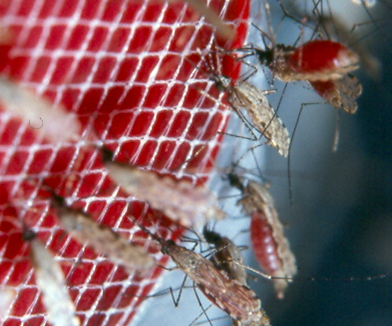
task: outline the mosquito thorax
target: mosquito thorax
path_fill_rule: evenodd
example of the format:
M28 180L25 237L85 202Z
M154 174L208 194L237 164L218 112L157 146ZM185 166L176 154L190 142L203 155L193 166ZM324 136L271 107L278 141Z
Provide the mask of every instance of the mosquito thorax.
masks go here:
M161 250L162 253L166 255L169 255L170 250L173 246L177 246L176 245L174 241L169 239L169 240L163 242Z
M100 152L101 154L101 158L104 163L112 162L113 161L114 153L104 146L103 145L101 146L97 146L97 148Z
M227 91L232 85L232 81L231 78L225 75L220 75L218 76L214 76L213 80L214 80L216 88L221 92Z
M245 189L245 188L240 178L237 174L231 173L230 173L227 175L229 183L231 186L236 188L243 192Z
M267 48L264 50L260 50L262 49L255 48L254 50L257 57L259 61L262 65L268 66L273 62L274 58L274 53L273 49Z

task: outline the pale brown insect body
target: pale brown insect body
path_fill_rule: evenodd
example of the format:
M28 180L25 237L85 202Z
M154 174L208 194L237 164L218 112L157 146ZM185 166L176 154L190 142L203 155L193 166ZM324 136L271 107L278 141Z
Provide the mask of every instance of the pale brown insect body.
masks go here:
M219 91L227 91L228 95L227 100L233 110L243 119L241 110L245 110L248 114L255 128L268 140L268 144L276 148L281 155L285 157L288 155L290 140L289 134L286 128L264 95L272 92L270 91L261 91L256 87L245 81L240 81L233 85L231 80L228 76L212 74L211 78L215 83Z
M62 105L58 106L54 106L46 99L42 98L30 91L25 89L11 80L1 77L0 80L0 102L3 108L22 119L29 122L30 126L38 132L43 134L50 141L55 144L62 142L68 142L80 138L81 126L80 121L73 115L68 112Z
M48 315L48 319L51 324L55 326L79 326L80 322L75 313L75 308L69 295L66 283L62 271L60 267L52 255L39 240L33 238L36 235L30 235L31 231L24 231L24 238L30 242L30 253L31 261L34 267L36 283L39 289L43 294L42 298Z
M261 308L261 304L260 300L253 291L236 280L232 279L225 273L223 273L216 268L213 263L202 256L181 246L177 246L172 240L163 242L162 253L169 255L179 268L181 268L188 277L194 281L197 286L206 296L211 301L217 306L228 314L232 318L239 321L244 325L256 325L269 326L270 322L266 314Z
M222 272L215 267L213 263L199 254L180 246L176 245L173 240L165 240L158 237L153 234L146 228L142 225L138 224L140 228L161 244L161 252L166 255L169 255L175 263L196 285L206 296L209 300L225 312L232 318L239 321L248 326L269 326L270 322L266 314L261 308L261 301L253 291L236 280L231 279L225 272ZM136 224L136 221L131 218Z
M89 245L98 253L107 256L113 263L121 265L126 269L129 274L135 272L144 273L150 270L155 264L154 258L150 255L141 247L130 243L124 238L117 234L109 228L98 224L87 215L80 210L73 209L66 206L62 203L62 198L58 197L54 197L52 205L59 219L61 226L76 240L80 243Z
M139 169L119 163L105 160L105 165L111 178L117 183L123 187L126 192L142 201L146 201L154 209L162 211L168 217L186 227L199 226L204 225L208 219L222 219L226 216L218 207L218 201L215 195L205 186L196 186L191 182L187 180L174 180L167 176L160 177L156 173Z

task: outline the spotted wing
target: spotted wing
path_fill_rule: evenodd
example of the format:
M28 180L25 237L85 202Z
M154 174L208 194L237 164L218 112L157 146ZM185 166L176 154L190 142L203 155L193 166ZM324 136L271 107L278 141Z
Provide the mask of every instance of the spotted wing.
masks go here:
M247 82L242 82L237 84L233 91L233 95L231 97L231 103L237 110L242 109L246 110L254 126L267 138L269 145L275 147L282 156L286 157L288 154L290 142L289 133L279 117L266 98L263 92Z

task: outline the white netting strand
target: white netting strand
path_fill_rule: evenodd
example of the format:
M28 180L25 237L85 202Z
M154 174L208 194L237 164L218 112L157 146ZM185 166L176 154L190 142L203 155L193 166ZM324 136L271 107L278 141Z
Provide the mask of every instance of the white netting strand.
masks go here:
M27 256L28 245L21 240L21 221L34 230L55 256L66 275L70 293L83 325L123 325L131 320L141 299L152 287L161 270L152 271L147 279L126 274L123 269L64 234L49 206L47 186L66 197L69 203L82 208L101 224L108 226L128 239L140 243L162 263L166 261L140 230L134 227L127 217L130 210L137 217L152 213L144 204L127 197L109 179L96 150L91 145L92 139L105 145L115 152L115 158L141 167L192 179L196 183L206 179L219 149L220 137L215 137L217 130L223 130L229 113L212 101L203 99L197 88L212 87L211 82L188 61L196 63L199 59L195 50L216 43L214 31L197 13L185 4L157 1L101 1L79 0L75 1L21 0L2 4L0 26L12 36L10 44L0 47L0 55L8 58L1 66L3 75L49 100L56 106L61 104L80 121L83 127L81 141L51 144L31 127L40 123L54 123L38 116L36 121L26 121L8 113L4 105L0 114L0 162L1 204L0 227L0 280L2 288L15 288L15 298L3 321L5 325L40 325L46 322L45 314L34 279L34 274ZM231 45L238 46L244 41L247 28L248 2L219 0L207 3L239 32ZM231 77L238 75L239 70L230 60L222 66ZM181 166L184 161L200 150L200 155ZM160 229L163 235L171 236L163 225ZM218 38L218 45L231 46Z

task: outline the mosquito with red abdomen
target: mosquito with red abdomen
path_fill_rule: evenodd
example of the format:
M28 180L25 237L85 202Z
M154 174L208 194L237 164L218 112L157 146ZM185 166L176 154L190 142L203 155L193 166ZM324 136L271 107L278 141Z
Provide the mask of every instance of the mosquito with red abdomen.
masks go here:
M240 190L241 194L241 198L237 203L247 215L251 217L250 233L252 246L256 257L259 263L266 272L273 277L278 278L273 280L278 298L283 299L285 289L289 282L283 278L291 280L297 272L296 260L290 248L290 245L283 232L283 227L279 219L272 197L266 187L260 183L255 181L249 180L245 184L245 180L233 172L229 172L228 177L230 185Z
M345 81L356 78L348 74L351 72L357 70L359 66L360 56L341 43L325 39L317 39L309 41L302 45L298 46L291 46L276 43L271 23L271 19L269 17L269 32L268 34L258 28L261 33L265 49L260 48L252 45L247 48L238 49L238 51L246 53L246 56L251 55L255 55L261 65L268 67L271 72L273 77L285 82L306 81L310 83L317 82L317 86L316 91L320 90L320 95L326 99L337 108L341 108L350 113L354 113L357 108L356 99L361 93L361 87L358 81L351 84L356 86L357 90L349 93L343 86ZM344 83L339 83L334 92L327 87L323 88L319 85L326 82L331 83L344 78ZM269 4L265 1L265 10L267 17L271 16ZM348 103L348 100L341 99L344 95L351 96L352 102ZM270 41L271 45L267 45L266 38ZM326 93L328 89L331 93Z

